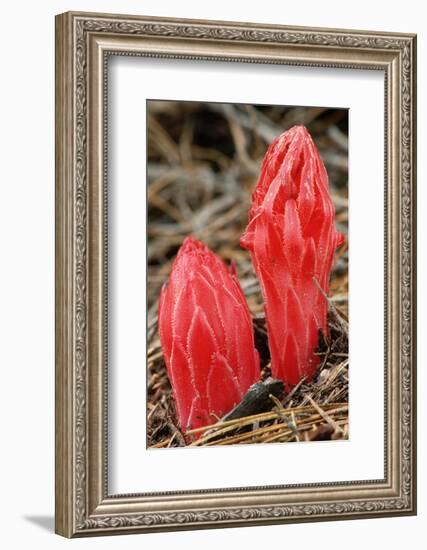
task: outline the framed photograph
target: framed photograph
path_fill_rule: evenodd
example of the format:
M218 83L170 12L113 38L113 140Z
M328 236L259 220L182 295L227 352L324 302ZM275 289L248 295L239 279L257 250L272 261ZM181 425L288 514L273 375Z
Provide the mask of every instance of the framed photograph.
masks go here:
M68 12L56 17L56 533L68 537L406 515L416 514L416 340L415 183L416 35Z

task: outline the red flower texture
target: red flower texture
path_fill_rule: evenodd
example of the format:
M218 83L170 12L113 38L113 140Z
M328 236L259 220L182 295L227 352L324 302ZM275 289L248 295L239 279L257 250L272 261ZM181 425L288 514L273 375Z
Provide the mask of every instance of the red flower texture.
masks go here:
M295 126L279 136L271 143L264 158L258 183L253 193L248 225L241 239L241 245L250 251L255 270L260 280L265 302L265 309L271 358L272 375L289 384L297 384L305 375L310 382L319 360L314 353L318 343L319 328L327 336L327 302L316 284L327 294L335 250L343 241L342 235L336 231L334 219L335 212L328 186L328 176L315 144L305 126Z
M258 353L255 349L252 320L246 301L233 268L229 270L223 261L205 245L191 237L186 237L173 264L169 282L162 287L159 305L159 330L169 378L173 391L180 425L183 430L208 425L231 410L240 401L251 385L259 380L260 373Z

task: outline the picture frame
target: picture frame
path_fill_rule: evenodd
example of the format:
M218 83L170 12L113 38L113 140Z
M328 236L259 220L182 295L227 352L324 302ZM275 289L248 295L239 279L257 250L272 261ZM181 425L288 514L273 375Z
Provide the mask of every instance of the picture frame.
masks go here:
M243 526L411 515L416 513L416 73L416 35L409 34L326 29L229 22L187 20L70 12L56 16L56 429L56 451L55 530L59 535L70 537ZM378 71L384 74L384 215L385 347L384 382L384 478L373 479L190 490L111 494L108 489L108 340L107 336L108 252L107 188L108 168L108 60L110 56L195 60L207 64L217 62L248 63L254 72L259 65L288 66Z

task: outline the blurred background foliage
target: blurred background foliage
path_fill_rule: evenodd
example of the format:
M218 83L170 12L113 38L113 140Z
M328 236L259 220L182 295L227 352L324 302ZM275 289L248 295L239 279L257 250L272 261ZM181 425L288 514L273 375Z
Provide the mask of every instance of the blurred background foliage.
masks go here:
M314 139L328 172L330 187L336 210L336 221L339 230L347 234L348 216L348 110L320 108L166 101L148 101L148 296L149 318L156 315L159 290L167 278L176 253L186 235L191 234L204 242L227 262L235 261L242 286L254 315L262 313L262 300L258 283L253 271L248 252L239 247L239 239L246 226L251 193L257 181L263 157L272 139L296 124L304 124ZM339 252L333 275L331 295L347 314L347 268L348 254L345 248Z

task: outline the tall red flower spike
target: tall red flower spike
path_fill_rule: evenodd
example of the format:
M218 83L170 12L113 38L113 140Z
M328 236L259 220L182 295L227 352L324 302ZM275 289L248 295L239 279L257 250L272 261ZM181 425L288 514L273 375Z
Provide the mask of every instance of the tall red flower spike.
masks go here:
M320 359L313 354L317 346L319 329L327 335L327 302L316 284L315 279L325 293L329 293L329 282L335 249L342 243L342 235L336 231L334 220L335 210L329 193L327 173L316 147L305 126L295 126L275 139L271 144L264 158L258 183L253 193L248 225L241 239L241 245L249 250L263 291L271 359L272 375L289 384L297 384L305 375L310 381Z
M223 261L204 244L188 236L182 245L174 262L168 285L162 287L159 305L159 330L169 378L173 389L180 426L184 431L214 422L238 404L251 385L259 380L260 372L258 354L254 346L252 319L244 296L233 268L229 270Z

